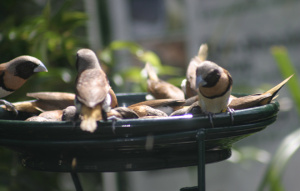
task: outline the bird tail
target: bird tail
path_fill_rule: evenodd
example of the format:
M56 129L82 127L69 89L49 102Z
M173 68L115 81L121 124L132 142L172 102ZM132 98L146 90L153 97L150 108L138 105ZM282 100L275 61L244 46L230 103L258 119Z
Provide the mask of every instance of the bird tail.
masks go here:
M280 83L266 92L264 93L269 93L273 95L274 97L282 87L288 82L291 77L293 77L293 75L290 76Z
M101 120L102 118L102 110L100 106L100 105L95 106L97 107L91 108L87 107L83 105L81 109L82 120L80 126L80 127L83 131L87 131L92 133L96 130L97 126L97 120Z
M148 79L155 81L159 81L159 79L154 69L151 65L150 63L146 63L145 68L147 73Z
M198 56L197 54L198 60L199 58L201 62L206 60L208 55L208 48L207 44L201 44L200 49L199 47Z
M276 95L283 86L289 81L292 76L293 78L293 75L290 76L280 83L264 93L263 93L264 95L268 94L272 96L268 97L269 98L264 101L269 102L271 101L277 97ZM263 105L268 103L261 103Z

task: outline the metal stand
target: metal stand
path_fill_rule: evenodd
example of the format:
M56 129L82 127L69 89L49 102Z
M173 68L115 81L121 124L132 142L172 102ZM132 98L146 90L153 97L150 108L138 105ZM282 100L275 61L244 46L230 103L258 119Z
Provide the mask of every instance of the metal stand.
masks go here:
M203 129L199 129L196 136L198 148L198 167L197 171L198 181L198 186L192 187L181 188L180 191L205 191L205 130Z
M83 191L79 178L77 173L73 172L71 172L71 176L75 186L76 190L77 191Z

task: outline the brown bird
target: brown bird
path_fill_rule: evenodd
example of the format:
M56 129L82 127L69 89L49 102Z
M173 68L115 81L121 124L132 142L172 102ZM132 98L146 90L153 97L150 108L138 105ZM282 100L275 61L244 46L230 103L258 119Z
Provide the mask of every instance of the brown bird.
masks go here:
M29 121L42 122L46 122L51 121L49 119L39 116L33 116L28 118L24 121Z
M77 53L77 60L76 64L78 75L76 81L76 94L75 103L77 110L77 112L81 114L82 120L80 126L82 130L92 132L96 131L97 125L97 120L107 120L107 116L106 113L110 111L112 102L112 97L109 93L111 88L106 75L102 69L96 55L92 50L88 49L80 49Z
M24 55L26 56L20 56L8 62L0 64L0 98L6 97L8 95L12 93L21 87L28 79L30 77L35 73L40 72L46 72L48 71L44 64L38 59L34 57ZM12 104L6 100L0 99L0 103L4 104L5 106L11 110L15 111L17 113Z
M293 75L290 76L283 81L274 87L267 91L261 94L254 94L245 96L237 97L230 95L228 107L233 110L238 110L245 109L253 107L265 105L269 103L276 98L276 96L279 91L289 80ZM194 97L189 98L184 105L185 106L181 109L175 111L169 116L173 116L189 114L197 115L203 113L203 112L199 106L198 101L198 96L194 96Z
M249 108L257 106L265 105L269 103L274 99L278 92L289 80L293 75L290 76L283 81L274 87L267 91L261 94L255 94L246 96L238 97L232 99L229 105L230 108L236 110Z
M176 110L180 109L182 108L184 103L185 103L185 100L169 99L159 99L155 100L151 100L145 101L130 105L130 106L127 107L137 112L136 109L142 106L149 106L155 109L162 111L168 115L169 115ZM144 109L145 109L145 107L141 108ZM151 113L153 111L152 109ZM152 113L151 115L153 115ZM158 115L160 115L159 113Z
M47 111L43 112L38 116L43 117L51 121L60 121L62 120L63 110L53 110L51 111Z
M76 120L76 107L74 106L70 106L66 107L66 108L61 111L63 111L62 114L61 120L64 121L68 121L75 122Z
M197 95L197 88L195 83L196 81L196 74L195 72L198 64L206 60L207 58L208 52L208 48L207 44L202 44L199 49L198 54L198 55L193 58L190 62L187 69L186 74L186 79L184 80L183 81L181 86L185 93L186 98L189 98L194 96Z
M107 113L108 117L110 117L115 116L116 118L123 119L130 119L139 118L138 114L131 109L126 107L118 107L111 109L111 111Z
M198 103L199 102L193 102L195 103L188 105L190 106L185 106L182 108L178 110L175 110L172 114L171 112L170 116L178 116L188 114L192 114L193 116L198 115L204 114L203 113L203 112L200 107Z
M46 111L41 113L37 116L33 116L25 120L28 121L60 121L62 120L62 116L63 112L62 110L53 110L51 111Z
M204 61L199 64L196 69L196 84L198 96L198 101L199 105L204 112L211 113L216 113L225 112L228 108L228 103L232 88L232 80L231 76L228 71L214 63L209 61Z
M118 107L118 101L116 96L114 92L110 86L109 93L109 94L111 98L111 106L110 104L111 108L115 108Z
M139 105L137 106L131 107L131 108L139 117L139 118L147 116L152 116L167 117L168 115L163 111L159 109L156 109L146 105Z
M148 63L146 63L145 68L147 72L148 79L147 80L147 86L148 92L149 92L157 99L184 99L184 94L182 90L174 85L160 79L158 77L152 66Z
M74 104L75 94L71 93L59 92L34 92L25 94L29 97L35 98L37 100L24 101L12 103L12 104L17 111L25 112L29 113L38 114L45 111L57 110L61 110L69 106L75 105Z

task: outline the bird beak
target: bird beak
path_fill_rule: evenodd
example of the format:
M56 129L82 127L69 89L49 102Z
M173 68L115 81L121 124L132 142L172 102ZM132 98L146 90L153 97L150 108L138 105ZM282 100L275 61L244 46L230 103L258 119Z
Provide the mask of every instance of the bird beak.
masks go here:
M36 72L48 72L48 71L45 65L41 62L40 63L33 71Z
M207 83L208 82L204 81L201 75L200 75L196 77L196 87L199 87L201 84L201 86L205 86Z

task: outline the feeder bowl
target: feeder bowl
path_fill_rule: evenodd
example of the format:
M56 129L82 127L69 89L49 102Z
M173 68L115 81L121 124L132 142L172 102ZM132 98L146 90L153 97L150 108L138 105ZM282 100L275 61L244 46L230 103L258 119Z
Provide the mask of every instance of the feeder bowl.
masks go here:
M242 110L237 110L233 113L234 121L232 121L229 113L216 114L213 118L214 127L213 129L207 116L192 116L190 115L149 119L125 119L114 122L110 121L98 121L98 129L93 133L85 132L81 130L78 123L74 124L71 122L31 122L23 121L24 114L20 114L17 119L12 119L15 117L13 113L4 110L0 110L0 145L8 148L19 153L21 164L25 167L37 170L45 171L66 172L110 172L150 170L179 167L183 167L197 165L198 159L197 133L201 130L204 134L203 142L205 143L205 163L211 163L221 161L227 159L231 156L231 150L232 144L252 134L262 130L275 121L280 106L276 101L266 105ZM141 93L137 94L117 94L119 106L125 106L145 100L146 93Z

